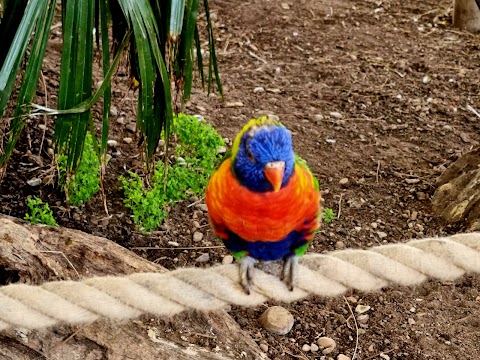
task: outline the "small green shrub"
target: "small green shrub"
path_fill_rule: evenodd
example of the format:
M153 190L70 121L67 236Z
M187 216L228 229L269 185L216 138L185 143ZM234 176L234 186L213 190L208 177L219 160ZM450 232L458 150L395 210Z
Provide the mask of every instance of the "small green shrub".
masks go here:
M53 216L52 210L50 208L48 204L43 202L40 198L36 197L29 197L27 200L27 206L31 212L25 215L24 219L31 222L35 224L43 224L53 226L58 226L58 225Z
M327 224L331 223L334 219L335 218L335 214L333 210L330 208L324 208L323 211L322 217L323 221Z
M147 189L141 176L133 172L119 178L125 196L124 203L133 213L134 222L145 232L151 231L158 227L168 214L168 206L177 201L183 200L190 196L203 193L210 177L222 156L218 151L218 147L224 146L223 138L206 121L190 116L180 114L174 120L174 132L178 141L174 153L177 160L175 165L167 164L167 179L165 192L164 185L165 166L163 162L158 162Z
M99 161L96 153L94 149L93 140L91 134L87 134L82 156L82 161L76 173L69 179L67 185L66 172L66 164L67 158L63 155L59 156L58 161L59 170L60 174L59 179L59 183L67 194L67 197L69 205L78 206L82 205L99 191Z

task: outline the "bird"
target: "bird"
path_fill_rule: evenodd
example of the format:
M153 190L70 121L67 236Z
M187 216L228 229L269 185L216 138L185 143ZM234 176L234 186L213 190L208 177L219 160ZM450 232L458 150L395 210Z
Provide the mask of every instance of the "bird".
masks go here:
M305 253L320 226L321 218L321 196L318 182L303 159L294 153L291 133L279 120L266 116L249 121L236 136L231 149L211 176L206 188L205 197L210 225L215 235L222 239L224 244L239 264L240 282L245 292L249 295L253 284L254 265L259 261L284 261L283 266L282 279L289 290L293 290L298 271L299 258Z

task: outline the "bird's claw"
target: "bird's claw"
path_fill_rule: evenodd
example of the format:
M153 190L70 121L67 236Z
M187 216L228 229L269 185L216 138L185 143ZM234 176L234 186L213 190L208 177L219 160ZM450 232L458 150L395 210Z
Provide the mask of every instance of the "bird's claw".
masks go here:
M241 284L244 290L247 295L250 295L250 291L253 281L253 274L254 266L257 261L254 258L247 256L240 259L240 278Z
M283 274L283 280L290 291L293 291L297 276L298 272L298 267L299 257L297 256L292 256L288 258L287 258L284 263Z

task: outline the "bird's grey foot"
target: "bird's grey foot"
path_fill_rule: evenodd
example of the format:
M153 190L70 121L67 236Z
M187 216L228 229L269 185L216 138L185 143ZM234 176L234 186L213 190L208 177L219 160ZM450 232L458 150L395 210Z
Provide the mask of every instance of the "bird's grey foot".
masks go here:
M253 274L254 266L257 261L253 258L249 256L246 256L241 259L240 260L240 280L246 294L248 295L250 294L250 290L253 283Z
M299 258L298 256L291 256L286 259L284 263L283 274L283 280L287 286L290 291L294 291L293 290L296 280L298 272L298 268Z

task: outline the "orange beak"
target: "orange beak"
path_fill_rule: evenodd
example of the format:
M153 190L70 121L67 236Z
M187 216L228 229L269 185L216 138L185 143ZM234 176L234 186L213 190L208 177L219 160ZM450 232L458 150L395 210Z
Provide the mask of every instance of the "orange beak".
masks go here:
M266 164L264 170L264 174L266 178L273 186L274 192L278 192L281 188L285 169L285 161L273 161L275 162L270 162Z

